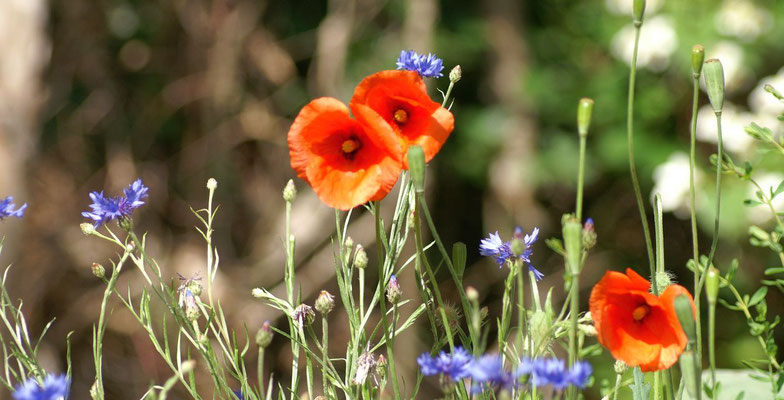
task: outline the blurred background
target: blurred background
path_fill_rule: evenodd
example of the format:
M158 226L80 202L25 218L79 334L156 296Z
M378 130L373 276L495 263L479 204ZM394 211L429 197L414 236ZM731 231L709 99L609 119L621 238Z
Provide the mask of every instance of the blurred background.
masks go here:
M149 203L134 214L137 228L149 232L149 250L176 284L176 274L204 274L205 250L188 207L201 208L207 201L206 180L218 179L216 240L222 260L215 288L233 327L254 333L265 319L283 329L281 315L250 296L250 289L261 286L281 295L284 260L281 189L293 177L300 193L294 205L293 230L297 237L297 278L306 302L311 303L321 288L335 293L330 238L334 230L334 215L290 169L285 134L300 108L316 96L333 96L347 102L362 77L392 67L401 49L434 52L445 61L445 74L458 63L464 75L453 92L456 129L428 170L429 200L444 242L464 241L469 248L466 283L477 288L492 317L500 312L504 272L478 254L478 241L492 231L508 237L515 225L542 228L541 238L560 236L560 216L574 208L577 157L576 106L579 97L594 97L596 104L589 140L585 214L594 218L599 238L582 277L582 305L605 270L632 267L643 273L648 270L639 218L628 175L625 129L626 93L632 42L631 0L472 1L380 0L276 1L252 0L68 0L1 0L0 5L0 194L30 205L24 218L0 221L0 236L6 237L0 265L12 264L8 286L14 299L21 299L34 337L51 318L57 318L40 349L41 358L51 371L65 371L65 335L72 331L73 399L85 399L94 376L90 343L104 285L89 272L92 262L108 263L116 250L78 230L93 189L115 194L139 176L150 189ZM725 147L736 162L748 160L759 166L754 176L769 187L781 181L784 167L759 149L742 128L752 120L780 132L783 125L774 118L784 107L761 91L765 82L784 87L784 2L773 0L649 0L641 42L636 110L637 163L644 193L660 192L664 199L666 261L677 281L691 288L691 274L683 267L692 254L688 218L688 150L691 97L690 47L698 43L724 64L728 97L724 115ZM107 399L139 399L151 382L161 383L171 375L127 311L115 301L105 340L104 371ZM777 263L769 251L749 246L746 231L750 224L770 225L768 213L741 203L753 194L748 183L726 178L718 266L725 271L733 257L740 260L739 286L746 292L755 290L764 269ZM701 251L707 253L712 231L713 180L707 157L715 150L715 124L703 93L698 136L699 178L698 201ZM760 352L740 315L720 309L717 345L719 367L734 368ZM398 343L399 374L409 386L416 380L415 356L431 347L426 325L416 325ZM533 261L546 276L540 287L553 288L556 304L563 301L563 262L540 241L534 249ZM291 356L287 342L278 336L268 353L266 369L286 382ZM374 249L372 219L366 212L357 212L348 234L369 249ZM334 311L330 334L335 357L343 353L345 317ZM591 359L597 370L593 398L603 380L613 378L609 356ZM118 285L137 293L141 286L139 274L128 269ZM439 395L437 379L424 379L420 399ZM777 292L769 299L770 313L781 315L784 301ZM444 78L427 82L434 98L449 85ZM404 297L416 298L412 276L402 276ZM456 302L454 286L444 275L444 295ZM206 394L211 391L205 369L200 371ZM250 375L255 377L255 356L248 357ZM368 285L376 286L371 267Z

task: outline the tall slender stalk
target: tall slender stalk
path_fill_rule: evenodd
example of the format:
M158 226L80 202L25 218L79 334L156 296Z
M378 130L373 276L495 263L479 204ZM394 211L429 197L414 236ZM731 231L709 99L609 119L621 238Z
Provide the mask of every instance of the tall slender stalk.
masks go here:
M699 255L698 232L696 214L695 175L696 167L696 130L698 114L699 96L699 79L700 79L704 53L703 47L698 45L693 47L692 56L693 64L692 85L693 89L692 94L692 108L690 138L689 192L690 196L690 209L693 258L694 299L696 312L695 318L696 324L696 349L697 359L701 360L702 346L700 307L701 298L700 293L701 289L700 280Z
M723 150L722 127L721 120L722 110L716 110L715 112L717 127L717 141L716 178L715 210L714 227L713 238L706 268L711 266L714 258L718 243L720 219L721 201L721 192L722 170L721 166L723 161Z
M381 319L383 323L384 334L387 339L390 335L394 335L394 326L391 333L387 319L386 301L384 297L384 291L386 283L389 278L386 274L384 268L386 257L383 246L383 224L380 214L380 201L374 202L375 220L375 228L378 258L379 277L378 278L378 288L377 292L380 297L379 303L381 310ZM400 397L399 389L395 372L394 349L392 342L389 340L385 340L387 349L387 357L389 361L389 369L392 374L394 395L396 399ZM362 270L360 277L364 277Z
M93 351L95 370L95 381L94 386L91 390L91 394L94 399L104 399L105 394L104 389L102 371L102 349L103 339L106 328L105 322L106 314L106 308L109 297L111 296L116 285L117 280L124 264L131 252L126 246L126 250L117 264L113 269L111 277L107 282L107 286L104 292L98 324L93 336Z
M647 218L647 215L637 174L634 152L634 104L636 73L640 33L642 24L642 16L634 20L635 35L629 80L627 111L627 139L630 175L640 215L646 246L650 270L652 275L654 274L654 262L653 249L650 231Z

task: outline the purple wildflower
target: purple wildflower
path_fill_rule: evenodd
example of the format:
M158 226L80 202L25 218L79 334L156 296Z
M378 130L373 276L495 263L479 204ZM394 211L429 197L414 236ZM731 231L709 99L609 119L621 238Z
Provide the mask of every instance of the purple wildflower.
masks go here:
M582 361L577 361L572 367L569 374L571 384L575 386L580 388L584 388L587 384L590 377L593 371L591 366L588 362Z
M431 357L428 353L423 353L417 358L417 362L423 375L427 376L440 374L449 377L453 382L469 376L471 372L470 369L472 362L472 356L465 350L461 347L456 347L451 354L441 351L439 355L435 357Z
M0 220L7 217L13 217L20 218L22 217L27 206L26 203L20 206L18 209L14 210L16 206L13 202L13 197L8 195L4 200L0 201Z
M508 261L518 259L527 264L530 271L534 273L537 280L541 280L543 276L531 263L530 258L533 252L532 245L538 240L539 228L534 228L530 234L523 234L522 228L516 226L513 241L504 242L498 233L490 233L488 238L482 239L480 243L480 254L484 256L493 257L497 264L501 267Z
M515 376L504 369L503 360L498 354L489 354L481 357L472 363L470 370L473 383L481 386L486 385L508 387L512 386L515 382ZM482 389L475 387L475 390Z
M441 72L443 69L443 61L434 54L421 55L412 50L408 51L402 50L396 62L397 69L402 70L409 70L418 72L420 76L431 78L439 78L443 76Z
M91 211L81 213L83 216L94 221L94 225L96 228L112 220L129 217L135 209L145 204L143 200L148 196L148 187L144 186L140 178L133 182L133 183L123 190L123 196L111 197L106 197L103 191L99 192L91 192L89 195L93 202L90 206Z
M13 394L14 400L56 400L68 398L69 386L69 381L66 375L47 375L42 385L34 378L30 378L16 388Z

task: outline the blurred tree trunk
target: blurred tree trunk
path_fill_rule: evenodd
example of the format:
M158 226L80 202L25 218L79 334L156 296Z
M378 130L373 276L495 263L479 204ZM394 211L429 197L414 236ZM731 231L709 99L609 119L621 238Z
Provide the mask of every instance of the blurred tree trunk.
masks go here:
M496 97L506 117L499 125L504 137L502 149L490 166L489 176L490 196L487 197L484 211L486 226L500 229L507 226L512 222L523 225L526 230L543 221L542 211L537 208L534 198L532 181L536 149L536 125L531 113L528 99L524 90L524 79L529 63L529 54L524 38L525 34L524 3L514 0L492 0L485 3L486 25L485 33L492 52L491 56L493 61L489 63L488 84L492 94Z

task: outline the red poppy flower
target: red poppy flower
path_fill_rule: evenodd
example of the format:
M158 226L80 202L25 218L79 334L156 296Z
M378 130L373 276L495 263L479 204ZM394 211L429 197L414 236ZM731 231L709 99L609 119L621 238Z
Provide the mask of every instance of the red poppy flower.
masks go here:
M609 270L593 288L590 299L590 310L600 343L612 353L613 357L624 362L630 366L640 366L642 371L655 371L668 368L675 363L687 344L688 339L677 318L674 307L674 299L681 294L687 295L694 307L692 297L684 287L674 284L667 287L658 297L649 292L651 283L630 269L626 269L626 274Z
M432 100L428 96L424 82L416 71L389 70L376 73L365 78L356 88L350 104L352 111L356 117L371 126L378 128L375 122L379 115L399 136L404 149L411 145L420 145L424 150L426 162L430 161L440 149L454 128L454 118L451 112Z
M400 173L402 149L400 143L391 127L378 116L364 118L373 127L372 129L350 117L348 108L337 99L324 97L313 100L300 111L288 133L288 141L292 168L297 172L298 176L308 182L322 201L333 208L347 210L369 201L382 199L393 187Z

